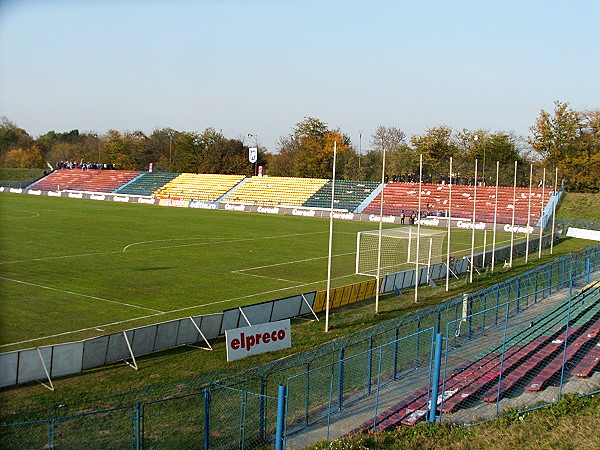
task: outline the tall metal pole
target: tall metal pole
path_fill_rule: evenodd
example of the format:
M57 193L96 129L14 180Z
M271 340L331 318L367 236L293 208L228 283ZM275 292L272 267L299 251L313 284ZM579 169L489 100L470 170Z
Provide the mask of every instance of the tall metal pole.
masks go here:
M257 151L257 157L258 155L258 136L254 134L248 133L248 137L250 137L254 139L255 140L255 144ZM258 161L257 159L254 163L254 175L257 176L258 174L257 165Z
M173 171L172 170L172 134L170 133L168 134L169 140L169 172Z
M453 157L450 157L449 178L449 194L448 198L447 231L447 259L446 264L447 268L446 273L446 291L450 290L449 289L450 265L451 241L451 213L452 191L452 171Z
M362 133L363 132L359 131L359 146L358 165L358 166L359 171L358 176L359 181L361 178L361 174L360 172L361 168L361 164L362 146Z
M497 218L498 203L499 185L499 161L497 161L496 182L495 197L494 220L493 234L492 255L491 270L494 271L495 263L496 236Z
M517 161L515 161L514 177L513 194L513 204L511 234L510 254L509 263L509 267L513 268L512 267L513 259L514 237L515 220L516 200L516 194L517 172Z
M331 203L330 214L329 232L328 255L327 283L326 298L326 307L325 330L326 334L329 330L329 317L330 301L331 279L332 255L333 220L334 199L335 191L336 163L336 158L337 152L336 141L334 141L334 155L333 160L332 183Z
M543 171L542 194L541 210L540 217L540 225L539 244L539 248L538 259L541 258L542 254L542 242L544 226L543 216L544 208L545 194L546 172L546 168L544 168Z
M476 207L477 197L477 179L478 165L478 161L479 160L475 159L474 182L474 193L473 202L472 225L472 232L471 253L470 276L470 283L474 282L473 281L474 261L475 234Z
M556 208L558 200L557 189L557 185L558 169L556 166L555 171L555 179L554 190L555 200L553 203L553 214L552 221L551 242L550 246L551 252L552 255L553 253L553 248L554 236L555 228Z
M530 225L531 207L532 184L533 168L533 164L530 164L529 190L528 205L527 231L526 236L526 245L525 262L528 263L529 253L529 246L530 234L529 229Z
M421 214L421 206L422 184L423 160L423 155L420 154L419 182L418 208L417 215L418 220L417 233L416 251L415 260L415 284L414 303L418 303L418 295L419 273L420 240Z
M382 166L382 176L381 183L382 187L380 201L379 223L378 236L377 270L376 271L376 287L375 310L376 315L379 309L379 296L380 286L381 264L382 231L382 227L383 221L382 217L383 215L384 195L385 187L385 174L386 152L385 146L384 144L383 149Z

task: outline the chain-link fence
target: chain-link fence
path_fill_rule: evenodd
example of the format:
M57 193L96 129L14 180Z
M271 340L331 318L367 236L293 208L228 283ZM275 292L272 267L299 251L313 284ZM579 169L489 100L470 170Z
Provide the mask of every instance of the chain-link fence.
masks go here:
M378 431L398 425L409 426L431 417L431 399L436 398L437 417L444 421L466 422L498 417L505 408L516 404L531 405L539 400L537 388L552 402L570 387L573 380L580 382L579 390L585 394L597 390L598 367L582 362L593 359L598 350L599 289L585 291L590 295L575 295L578 289L589 283L600 264L600 245L595 245L582 252L561 258L507 281L446 303L386 322L298 355L263 366L231 374L211 374L170 385L150 386L142 392L134 392L114 398L110 407L102 407L99 400L87 405L67 405L14 417L0 427L0 440L6 448L228 448L272 448L276 443L279 385L287 386L284 441L289 448L297 448L327 437L334 438L367 429ZM441 332L445 338L442 344L434 345ZM540 360L530 367L524 363Z
M598 268L599 246L581 254L563 258L505 282L455 301L452 307L438 310L435 326L408 337L394 340L347 359L341 352L339 361L290 378L288 382L288 401L286 437L289 448L299 448L325 438L335 439L346 434L382 431L415 424L424 420L464 424L494 419L504 415L559 401L564 392L586 395L600 391L600 280L590 284L593 270ZM323 387L318 403L308 402L309 377L319 379ZM299 399L306 399L314 412L303 421L296 419ZM348 365L355 358L363 359L348 375ZM348 376L359 382L347 390L344 384ZM415 362L410 352L419 347L421 358ZM434 343L434 333L439 342Z

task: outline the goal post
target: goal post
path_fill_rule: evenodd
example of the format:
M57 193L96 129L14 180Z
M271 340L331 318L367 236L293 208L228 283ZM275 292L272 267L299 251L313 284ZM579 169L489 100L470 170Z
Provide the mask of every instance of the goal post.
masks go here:
M421 228L419 235L416 227L408 227L386 229L381 231L381 261L380 274L392 273L412 268L406 264L414 265L424 265L444 262L443 244L447 234L447 231ZM376 276L377 272L379 235L379 230L357 232L356 269L357 274ZM417 245L418 235L421 243ZM417 246L420 250L417 256Z

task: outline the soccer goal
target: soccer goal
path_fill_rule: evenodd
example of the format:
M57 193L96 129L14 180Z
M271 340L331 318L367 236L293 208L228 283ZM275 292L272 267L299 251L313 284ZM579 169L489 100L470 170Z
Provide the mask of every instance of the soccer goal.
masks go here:
M442 262L445 256L443 249L443 244L447 233L443 230L427 229L421 229L419 234L416 227L400 227L402 228L384 229L381 233L381 261L380 274L392 273L411 268L410 264L426 265ZM379 230L357 232L356 273L359 274L372 276L377 274L379 235Z

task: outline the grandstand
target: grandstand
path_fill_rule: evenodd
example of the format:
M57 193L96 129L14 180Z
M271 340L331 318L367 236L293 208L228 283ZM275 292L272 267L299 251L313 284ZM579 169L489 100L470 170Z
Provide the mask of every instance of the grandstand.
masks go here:
M301 206L306 202L329 181L325 179L286 177L267 177L253 176L231 194L227 197L227 201L249 204L267 206L277 206L281 205L290 206Z
M147 172L142 174L128 183L122 186L115 191L117 193L131 195L152 196L155 191L180 175L179 173Z
M87 170L73 169L59 169L46 177L28 187L31 188L51 191L66 190L100 192L112 192L140 175L142 172L137 171L117 170L103 170L91 169Z
M311 178L255 176L248 178L242 175L199 174L187 173L167 173L106 170L74 170L60 169L30 186L42 190L79 190L99 192L115 192L123 194L149 196L182 200L223 201L261 206L284 206L318 208L331 208L332 180ZM383 193L383 214L397 216L403 212L408 216L419 209L419 183L390 182L379 191L381 184L373 181L335 180L334 209L367 214L380 214L381 197ZM515 194L512 187L499 187L496 203L496 186L477 186L476 221L492 223L496 219L497 223L510 224L513 220L516 225L537 225L544 207L553 193L539 188L531 188L531 198L529 188L517 188ZM421 194L421 211L430 216L447 216L450 203L452 218L472 219L475 196L474 186L452 185L452 196L450 200L450 186L446 184L423 184Z
M216 201L232 189L244 179L244 175L199 174L187 173L182 173L159 188L153 194L155 197L174 198L185 200Z
M408 214L419 209L419 183L388 183L383 190L383 214L398 215L403 211ZM529 202L529 188L517 188L515 206L515 224L524 225L528 224L528 212L530 225L535 225L541 214L542 209L552 194L551 190L542 192L542 188L536 188L531 190L531 202ZM450 186L445 184L423 184L421 194L421 210L430 215L446 216L448 212ZM474 186L452 185L451 210L451 216L471 219L473 214L474 192ZM477 186L476 221L493 222L496 202L496 186ZM498 187L498 200L497 223L512 223L513 207L513 187ZM378 214L380 210L381 194L380 192L362 212Z
M600 364L598 356L600 348L600 283L596 282L572 298L532 322L529 327L519 330L504 342L485 351L481 357L467 361L447 373L446 379L440 382L440 395L437 400L437 408L441 413L449 414L481 402L494 403L506 395L521 394L525 391L538 391L558 382L563 369L569 367L571 377L588 377ZM348 435L366 432L380 432L402 426L412 426L429 414L431 387L426 385L410 394L381 413L351 431Z
M379 182L369 181L335 180L335 191L334 208L339 209L344 209L348 211L354 212L379 185ZM307 200L302 206L308 207L327 208L331 207L331 197L333 182L330 180Z

